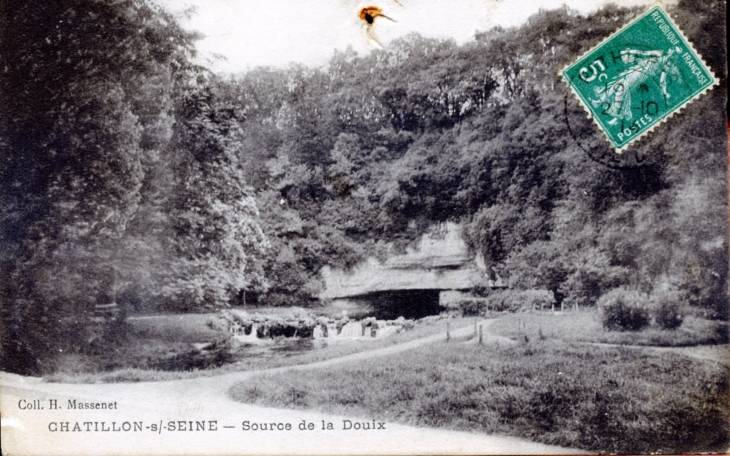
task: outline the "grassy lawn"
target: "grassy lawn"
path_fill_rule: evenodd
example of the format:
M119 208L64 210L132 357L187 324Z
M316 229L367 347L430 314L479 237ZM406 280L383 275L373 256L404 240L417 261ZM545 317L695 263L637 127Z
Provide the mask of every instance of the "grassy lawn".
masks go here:
M133 328L137 336L142 339L153 339L170 342L195 343L216 340L224 337L219 332L209 328L206 323L213 314L192 314L164 315L141 317L137 318L133 317L127 321Z
M681 327L675 330L664 330L652 327L636 332L605 331L601 325L599 312L592 310L586 311L555 313L550 312L538 313L517 313L504 315L490 326L489 332L518 340L527 336L528 340L548 339L628 345L640 345L670 347L677 347L699 345L710 345L727 343L727 324L688 315ZM725 336L722 332L724 326Z
M181 314L179 315L162 315L138 317L131 318L108 333L107 337L92 345L91 349L82 353L65 353L58 357L54 372L43 377L48 381L82 383L103 381L99 378L119 378L122 382L125 375L137 372L152 380L156 369L145 368L162 360L191 355L195 343L211 343L217 345L225 345L229 335L208 328L206 324L211 314ZM175 372L161 372L160 380L166 378Z
M233 386L230 394L238 401L273 407L308 409L416 425L519 436L544 443L602 452L662 452L723 451L730 445L728 419L728 387L726 367L669 354L651 354L629 349L566 344L558 340L507 347L440 342L406 353L295 373L263 374Z
M445 320L420 322L412 329L382 339L366 340L338 340L329 342L301 340L302 350L277 350L281 341L271 341L269 345L232 347L229 334L209 329L205 323L214 314L186 314L145 317L129 319L125 331L114 344L106 344L99 353L88 355L70 354L62 356L55 372L43 377L50 382L77 383L101 383L158 381L219 375L230 372L258 370L317 362L369 350L390 346L441 333L445 333ZM221 349L220 365L186 370L167 370L149 365L160 361L189 356L193 343L213 342ZM450 325L453 330L467 326L471 327L476 318L453 318Z

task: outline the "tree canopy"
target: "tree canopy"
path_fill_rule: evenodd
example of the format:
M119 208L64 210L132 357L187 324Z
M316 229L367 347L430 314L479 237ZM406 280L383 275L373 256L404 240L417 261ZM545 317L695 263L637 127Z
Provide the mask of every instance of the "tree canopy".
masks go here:
M540 12L519 28L483 30L465 44L410 35L365 56L349 50L335 52L326 68L258 68L241 75L221 77L193 64L196 38L150 0L25 2L12 0L0 4L0 149L3 365L18 372L42 372L62 338L71 349L80 349L94 337L92 321L96 305L116 301L122 308L194 310L238 304L247 291L270 305L314 305L323 286L320 271L325 265L347 269L371 255L382 257L391 245L401 249L435 223L458 221L470 248L485 258L490 274L505 277L514 288L551 290L559 303L591 306L608 290L624 285L646 292L674 292L680 299L722 315L727 309L727 195L725 157L725 49L715 38L724 30L722 1L680 2L671 12L722 82L617 159L558 76L558 71L640 12L611 6L585 17L565 8Z

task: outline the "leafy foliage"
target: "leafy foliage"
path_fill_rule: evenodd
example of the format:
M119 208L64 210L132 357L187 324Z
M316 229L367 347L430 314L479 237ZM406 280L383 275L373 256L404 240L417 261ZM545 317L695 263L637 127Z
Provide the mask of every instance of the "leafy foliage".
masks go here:
M238 139L241 133L238 121L215 92L211 81L199 88L193 88L186 93L178 108L176 129L172 145L177 149L179 178L171 211L173 232L176 234L171 246L175 249L173 272L160 291L178 309L212 308L223 306L235 301L243 290L263 290L267 286L261 263L269 245L258 223L259 215L252 189L246 185L243 169L239 158L242 152Z
M682 300L721 319L727 316L727 201L725 161L725 85L710 91L634 148L646 161L630 170L607 167L591 158L587 145L603 142L556 72L637 14L636 10L607 7L585 18L566 8L538 13L520 28L484 30L464 45L410 35L368 55L336 51L327 68L258 69L223 79L191 64L196 36L183 31L173 19L149 0L24 2L12 0L0 4L0 52L5 63L0 76L1 201L3 358L15 371L38 372L62 339L74 351L94 337L94 305L115 302L124 307L188 310L242 304L247 292L270 305L315 305L323 285L320 271L325 265L346 270L366 258L402 249L435 223L460 221L468 246L485 260L490 278L503 277L515 290L547 290L559 305L592 306L611 289L625 285L648 294L667 287L678 290ZM681 2L672 11L724 83L724 45L707 38L723 29L721 1Z
M516 289L548 289L560 305L594 306L601 295L622 284L649 292L669 284L680 289L693 305L712 309L718 317L727 311L726 198L723 170L711 164L723 159L724 145L716 139L724 136L723 89L714 90L688 107L685 121L670 120L663 135L653 135L636 147L636 153L649 159L639 167L618 170L594 162L578 144L603 142L592 124L576 122L583 112L557 76L557 70L635 16L639 11L609 7L585 18L568 9L542 12L517 29L477 32L474 41L462 45L410 35L382 50L361 57L350 51L336 52L327 69L309 71L297 66L281 70L257 70L229 80L229 90L241 103L243 135L257 145L242 158L246 169L256 170L256 189L264 230L271 240L277 261L269 262L266 271L275 288L261 298L271 303L312 303L321 285L318 270L324 264L346 268L389 243L399 248L415 239L430 225L446 221L462 222L469 247L484 258L491 278L504 277ZM679 25L698 34L697 22L716 28L716 1L681 4L674 11L685 23ZM717 55L719 48L708 46L705 52ZM322 236L321 226L330 228L332 235ZM712 68L724 78L722 64ZM342 248L334 250L331 238Z
M677 299L678 295L666 292L665 292L663 293L658 293L652 300L654 321L660 328L665 329L674 330L680 327L684 320L684 316L681 311L681 307Z
M48 369L56 352L83 350L109 328L94 321L96 304L119 303L125 316L127 307L154 307L166 301L181 309L203 304L223 306L242 288L259 286L262 281L258 259L266 244L257 222L257 210L250 190L246 190L230 131L203 109L185 111L180 107L210 84L203 70L192 65L195 36L182 30L171 16L147 0L125 0L114 2L71 0L34 4L18 1L3 2L0 8L0 53L5 63L0 78L0 103L4 112L0 124L2 213L0 218L2 254L2 365L10 370L34 374ZM184 141L193 129L196 141Z
M646 308L648 298L640 293L622 288L617 288L602 296L598 301L598 305L603 315L601 315L603 327L608 330L631 331L638 331L648 326L650 322L648 309Z
M449 304L449 308L454 308L460 311L462 315L468 316L473 315L486 315L490 312L516 312L521 310L550 309L555 303L555 299L552 292L545 290L496 290L488 293L486 297L480 298L466 298Z

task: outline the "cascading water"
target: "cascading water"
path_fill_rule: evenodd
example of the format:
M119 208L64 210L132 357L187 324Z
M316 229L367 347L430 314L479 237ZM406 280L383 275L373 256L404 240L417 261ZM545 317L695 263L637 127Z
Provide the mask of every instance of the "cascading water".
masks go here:
M247 343L255 343L259 342L257 334L257 323L252 323L251 330L249 334L245 334L245 332L242 334L233 337L240 342Z
M346 338L350 338L361 337L363 333L362 326L359 322L351 321L344 325L339 335L341 337Z
M234 313L224 313L221 319L222 323L213 321L210 326L228 330L236 341L247 345L272 343L281 339L293 340L306 339L343 340L384 338L398 333L409 324L411 328L414 323L401 317L392 321L380 320L370 317L363 320L349 320L345 314L342 320L312 316L284 319L280 317L258 316L251 318L248 314Z
M385 326L378 329L375 337L378 338L386 337L392 335L396 334L399 332L400 328L399 326Z
M398 325L388 325L385 321L379 320L363 328L362 323L357 321L351 321L345 324L338 334L337 325L332 323L326 324L319 324L313 328L313 339L344 339L367 338L382 338L397 334L401 331L402 326Z

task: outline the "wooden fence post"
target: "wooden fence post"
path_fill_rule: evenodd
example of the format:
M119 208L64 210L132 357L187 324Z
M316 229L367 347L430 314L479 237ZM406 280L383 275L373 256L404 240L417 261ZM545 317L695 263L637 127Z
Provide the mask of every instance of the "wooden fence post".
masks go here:
M483 343L483 325L480 324L479 327L479 344L482 345Z
M450 339L450 321L447 321L446 326L446 341L449 341Z

